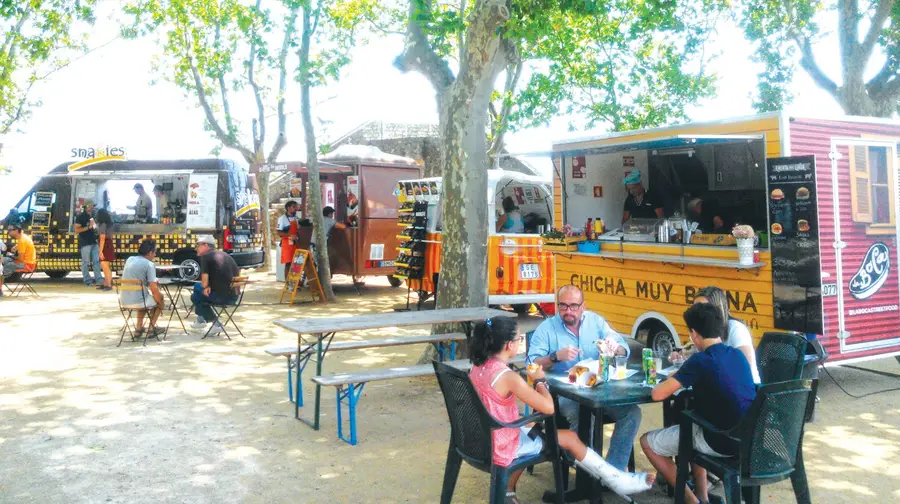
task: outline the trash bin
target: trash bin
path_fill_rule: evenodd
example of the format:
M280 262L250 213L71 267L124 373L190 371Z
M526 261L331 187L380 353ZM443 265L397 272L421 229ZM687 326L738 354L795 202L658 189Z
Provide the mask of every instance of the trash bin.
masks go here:
M281 253L281 247L280 243L276 245L275 261L274 259L273 264L274 269L275 267L276 281L281 282L285 282L284 266L280 263Z

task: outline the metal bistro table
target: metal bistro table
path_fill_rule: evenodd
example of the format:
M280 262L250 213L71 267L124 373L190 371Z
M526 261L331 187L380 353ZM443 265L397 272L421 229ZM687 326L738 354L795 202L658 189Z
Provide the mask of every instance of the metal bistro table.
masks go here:
M185 334L189 334L184 324L184 319L189 316L191 309L187 307L182 298L182 292L185 287L193 286L193 282L189 282L169 277L159 278L158 283L162 289L171 306L171 310L166 329L166 335L171 324L173 316L177 316L179 322ZM181 298L183 307L186 311L183 318L179 312L178 301Z
M644 376L639 368L637 373L623 380L610 380L605 384L591 388L573 385L568 382L568 373L560 372L547 372L548 382L556 411L559 411L559 397L564 397L580 403L578 436L584 443L602 456L603 451L603 430L602 426L603 410L610 407L618 407L645 404L653 402L651 395L652 388L643 386ZM571 502L589 499L592 504L602 503L601 486L599 480L593 478L579 468L576 472L575 488L566 493L565 498L566 502ZM590 434L593 416L596 424L592 441Z
M296 333L298 345L297 356L297 368L295 390L300 390L300 379L302 371L315 354L316 376L322 375L322 365L335 334L339 332L395 327L457 323L462 323L466 328L467 338L471 338L472 322L497 316L516 317L515 313L484 307L458 308L410 312L397 312L329 318L316 318L281 320L276 320L275 324ZM321 386L316 384L314 417L311 422L299 417L300 401L295 401L295 418L309 425L316 431L319 427ZM312 336L308 340L304 338L304 334Z

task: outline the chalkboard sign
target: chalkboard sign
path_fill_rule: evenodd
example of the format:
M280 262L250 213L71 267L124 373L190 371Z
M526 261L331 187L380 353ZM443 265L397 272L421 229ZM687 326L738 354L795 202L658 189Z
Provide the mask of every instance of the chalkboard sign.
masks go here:
M823 334L821 283L821 260L819 246L819 223L816 200L815 157L810 156L767 159L768 202L770 227L769 231L772 262L774 327L779 329L818 334Z
M35 212L32 216L32 228L45 228L49 227L50 223L51 215L49 212Z
M34 192L34 201L32 206L36 208L40 207L41 209L46 210L53 204L54 193L50 192Z

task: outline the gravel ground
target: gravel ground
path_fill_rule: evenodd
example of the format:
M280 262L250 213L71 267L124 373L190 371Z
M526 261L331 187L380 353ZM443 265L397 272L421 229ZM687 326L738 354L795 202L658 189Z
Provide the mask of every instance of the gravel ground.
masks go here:
M146 348L127 342L116 348L121 321L114 295L84 288L75 274L62 281L36 280L41 297L0 301L0 503L23 503L420 502L438 502L449 434L442 398L433 378L398 380L367 385L359 407L359 445L353 448L335 438L334 390L324 388L322 428L318 432L293 419L293 405L287 400L284 359L268 357L261 349L276 342L292 342L292 335L271 324L276 318L347 315L388 311L405 300L405 289L392 289L381 279L371 281L360 297L344 277L335 277L341 303L325 306L276 304L281 290L271 276L256 274L237 319L248 338L199 340L202 334L173 332L165 343L149 342ZM814 502L900 501L900 391L850 399L827 377L822 378L816 422L808 426L804 449ZM421 347L395 347L333 354L326 363L326 372L416 363ZM900 386L898 379L845 368L831 368L831 373L846 388L856 395ZM464 466L456 489L455 502L485 502L489 476ZM535 476L523 476L518 493L523 502L538 502L544 489L551 487L550 469L538 466ZM789 483L783 482L763 489L764 502L794 502ZM338 335L349 339L420 333L425 327ZM644 405L642 431L662 426L659 405ZM900 365L892 357L863 366L900 374ZM671 502L660 491L652 490L636 497L639 503ZM539 321L534 317L522 317L523 328L530 329ZM639 470L651 468L644 455L637 454ZM607 502L624 502L613 496Z

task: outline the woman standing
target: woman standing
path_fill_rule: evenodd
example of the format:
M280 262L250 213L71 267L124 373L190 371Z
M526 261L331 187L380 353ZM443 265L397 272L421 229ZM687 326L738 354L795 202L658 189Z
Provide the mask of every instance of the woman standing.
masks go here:
M524 221L512 197L508 196L503 199L502 204L504 211L504 215L500 216L497 222L497 227L496 231L499 233L524 233Z
M113 222L109 213L106 209L99 209L96 216L97 230L99 234L100 259L104 277L104 285L97 288L102 291L108 291L112 290L112 283L111 264L115 259L115 252L112 235L113 229Z
M727 331L723 339L725 344L741 351L747 359L753 376L754 383L759 384L760 378L751 334L746 326L739 320L731 316L726 295L720 288L713 286L707 286L698 291L693 303L708 303L714 305L727 324Z

